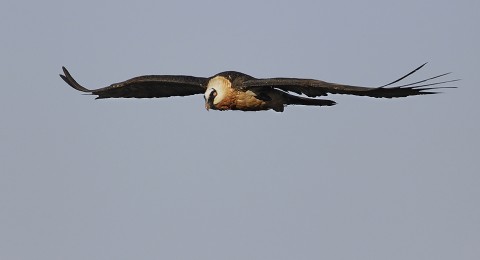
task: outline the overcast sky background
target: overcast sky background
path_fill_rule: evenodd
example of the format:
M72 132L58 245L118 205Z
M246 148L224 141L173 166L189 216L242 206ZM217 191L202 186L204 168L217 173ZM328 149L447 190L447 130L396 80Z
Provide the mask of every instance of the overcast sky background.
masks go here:
M0 259L277 259L480 259L480 126L479 122L480 66L480 1L379 1L129 1L7 1L0 2L0 84ZM339 104L333 107L289 107L283 112L206 112L202 96L149 100L95 100L72 89L57 76L65 65L78 81L88 87L97 88L143 74L179 74L209 76L225 70L238 70L257 77L303 77L356 85L379 86L395 79L425 62L430 63L413 77L412 81L452 71L451 79L462 78L441 95L385 100L345 96L330 96Z

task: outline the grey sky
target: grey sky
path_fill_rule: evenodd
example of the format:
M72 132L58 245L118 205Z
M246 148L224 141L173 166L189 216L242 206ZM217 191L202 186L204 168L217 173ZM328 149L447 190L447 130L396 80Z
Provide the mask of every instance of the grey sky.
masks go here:
M1 57L0 134L0 259L379 259L480 259L480 193L479 132L480 36L478 32L480 1L147 1L7 1L0 2ZM303 77L356 85L377 86L389 82L428 60L428 64L413 80L453 71L451 78L462 78L444 94L391 100L382 100L357 97L331 96L339 104L330 108L288 107L284 113L266 112L251 113L205 111L202 96L149 100L96 100L72 90L58 76L64 64L84 86L95 88L143 74L180 74L210 76L224 70L237 70L258 77Z

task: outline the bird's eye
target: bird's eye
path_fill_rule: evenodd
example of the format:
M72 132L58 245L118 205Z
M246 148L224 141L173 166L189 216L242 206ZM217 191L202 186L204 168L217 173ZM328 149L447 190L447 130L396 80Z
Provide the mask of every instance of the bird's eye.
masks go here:
M213 88L209 95L209 98L215 98L217 95L217 91L214 89Z

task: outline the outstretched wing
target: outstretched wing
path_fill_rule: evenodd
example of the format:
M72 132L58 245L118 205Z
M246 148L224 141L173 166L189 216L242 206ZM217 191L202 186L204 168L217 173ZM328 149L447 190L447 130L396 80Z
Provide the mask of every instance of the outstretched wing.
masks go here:
M185 96L197 94L202 94L206 91L207 78L188 76L155 75L153 75L136 77L122 82L113 84L103 88L92 90L87 89L76 82L65 67L62 67L64 74L60 76L65 82L75 89L84 92L90 93L94 95L98 95L97 99L110 98L155 98L175 96Z
M459 80L450 80L430 83L429 81L448 75L449 73L443 74L423 80L408 84L392 86L402 80L414 73L427 64L425 63L406 75L388 84L378 87L367 87L353 86L326 82L318 80L310 79L284 78L256 79L249 80L244 82L243 87L247 89L249 88L268 87L280 89L286 91L294 92L298 94L304 94L311 97L322 96L330 94L344 94L362 96L366 96L378 98L392 98L439 93L434 90L444 88L455 88L453 87L432 87L434 86L451 82L457 81Z

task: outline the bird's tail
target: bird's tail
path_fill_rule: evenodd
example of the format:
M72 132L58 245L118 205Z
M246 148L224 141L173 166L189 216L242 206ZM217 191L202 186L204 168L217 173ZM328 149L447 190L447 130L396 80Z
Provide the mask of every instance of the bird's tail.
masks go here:
M331 100L323 99L318 99L302 97L292 95L285 93L286 103L286 105L297 105L318 106L332 106L336 104L336 102Z

